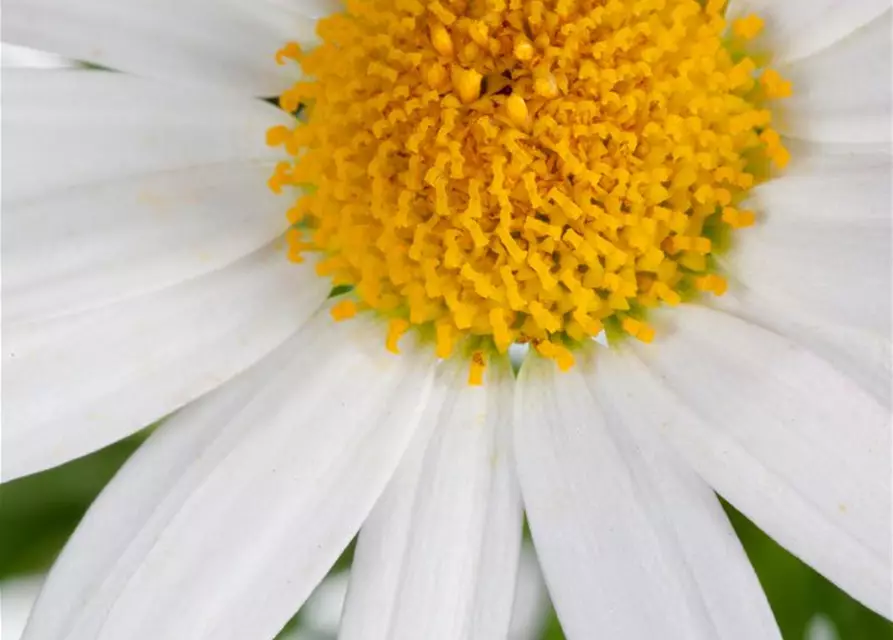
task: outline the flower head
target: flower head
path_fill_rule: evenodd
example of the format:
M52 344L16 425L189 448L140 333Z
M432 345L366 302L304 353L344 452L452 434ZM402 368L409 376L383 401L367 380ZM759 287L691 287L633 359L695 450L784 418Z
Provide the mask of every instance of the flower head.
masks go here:
M3 38L114 69L3 70L3 479L21 476L76 458L168 415L94 504L48 577L25 636L29 640L272 638L358 535L340 635L348 640L506 638L525 514L564 632L570 638L777 638L780 632L714 490L780 542L868 607L891 616L890 385L890 8L886 2L619 0L352 1L337 9L277 1L5 0ZM516 375L505 353L511 344L533 344ZM590 339L605 329L610 348Z
M354 290L357 301L345 300L333 310L337 319L353 316L359 306L390 318L388 348L396 352L399 337L411 327L433 337L438 357L450 357L458 344L481 360L486 352L505 353L511 344L531 342L563 370L574 364L573 349L608 328L650 343L655 334L643 316L661 302L675 306L699 290L721 295L727 287L712 258L731 230L753 224L754 212L740 209L748 189L768 176L769 162L784 168L790 157L773 125L768 100L790 96L790 82L744 53L745 43L759 34L763 22L753 14L735 21L729 35L721 2L560 3L550 8L540 2L455 2L356 2L318 25L324 43L305 54L294 42L277 53L278 61L297 60L305 76L279 98L285 111L302 110L298 123L269 130L269 143L283 146L296 160L278 164L269 185L277 194L287 185L305 187L289 211L289 258L300 262L308 249L324 253L316 272ZM472 367L471 381L481 381Z

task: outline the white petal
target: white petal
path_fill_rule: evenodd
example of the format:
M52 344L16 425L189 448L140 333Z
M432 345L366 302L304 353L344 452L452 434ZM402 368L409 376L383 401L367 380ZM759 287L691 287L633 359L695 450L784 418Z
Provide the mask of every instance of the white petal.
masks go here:
M893 115L893 90L890 83L893 76L893 33L892 12L889 8L883 15L832 47L814 56L778 68L779 72L793 83L793 95L779 103L779 132L792 137L833 142L870 142L891 140L891 119ZM848 6L864 4L859 2L847 2Z
M804 160L815 169L767 182L754 189L747 205L760 212L759 224L736 233L734 249L720 258L728 274L764 298L786 303L823 323L872 331L881 336L889 336L891 319L891 227L890 204L891 200L890 157L873 155L855 156L848 168L830 159Z
M339 639L363 640L436 639L451 640L493 640L507 637L520 548L521 510L511 451L510 409L513 379L509 367L493 364L483 387L470 387L467 383L467 362L450 362L437 384L445 398L443 406L430 405L424 420L429 429L419 432L396 475L360 533Z
M541 640L551 608L548 594L535 552L531 543L525 540L522 544L510 626L509 640Z
M90 311L36 323L3 326L4 402L2 408L4 458L3 479L8 479L50 467L95 450L145 426L227 381L285 341L317 309L329 290L329 284L313 272L312 266L296 267L280 251L267 247L221 270L158 292Z
M766 40L769 49L776 61L788 61L800 59L820 51L853 33L885 12L891 6L888 0L730 0L728 14L732 19L755 12L766 21Z
M798 310L789 300L765 298L733 278L729 280L729 289L723 296L710 300L710 306L735 315L755 325L764 327L808 348L870 393L887 408L893 407L893 352L890 337L840 324L826 324L815 316Z
M663 336L655 345L623 347L638 357L617 358L616 373L627 381L624 408L628 423L642 422L658 427L690 463L721 494L782 545L866 605L889 616L891 607L890 560L891 518L891 440L889 412L823 360L784 338L725 314L698 307L683 306L666 315L673 325L660 328Z
M4 296L3 317L5 322L31 321L87 309L169 286L220 268L264 246L284 231L287 198L274 195L265 184L273 169L271 163L254 163L212 165L184 172L175 170L76 188L3 208L2 260Z
M542 574L531 543L525 541L521 547L510 622L508 640L540 640L551 607ZM300 632L286 636L291 640L317 638L317 640L330 639L338 634L349 583L349 570L329 574L314 591L300 611Z
M190 173L196 166L254 159L279 159L281 152L267 146L265 133L268 127L289 122L288 116L266 102L236 97L224 92L186 87L175 87L122 74L87 70L45 70L17 69L3 71L3 96L4 208L17 201L44 196L50 191L145 173L175 169Z
M792 164L783 174L751 189L745 204L761 212L761 222L805 225L813 220L847 223L856 223L889 220L890 177L893 166L889 145L878 149L861 150L859 145L798 143L792 154ZM735 236L745 236L752 231L748 229Z
M316 19L330 13L337 5L327 0L178 0L174 2L159 2L154 0L9 0L4 3L3 37L5 41L60 54L67 57L146 77L159 78L192 85L213 85L241 92L246 95L276 95L298 77L295 66L278 66L273 55L287 41L313 44Z
M76 64L60 56L31 48L14 45L4 42L0 42L0 64L4 68L11 67L22 68L20 67L31 68L47 69L70 68Z
M893 144L887 139L861 143L841 143L785 138L785 145L791 153L791 162L785 169L781 177L809 175L816 171L825 172L857 172L881 165L889 167L893 153Z
M589 389L582 370L592 372L592 363L583 362L568 373L558 373L553 363L533 356L526 361L520 375L516 409L516 447L521 487L533 538L561 625L569 639L610 638L760 639L780 637L759 584L714 493L647 429L630 429L621 412L625 399L606 384L624 384L596 361L594 372L589 374L595 395Z
M322 579L357 530L390 478L415 430L431 385L433 362L416 354L394 357L383 349L379 328L358 320L335 326L325 311L301 333L244 376L168 420L133 457L93 505L52 570L25 636L27 640L156 640L160 638L235 640L272 638Z
M5 640L20 640L29 616L44 579L42 574L8 577L0 581L0 633Z

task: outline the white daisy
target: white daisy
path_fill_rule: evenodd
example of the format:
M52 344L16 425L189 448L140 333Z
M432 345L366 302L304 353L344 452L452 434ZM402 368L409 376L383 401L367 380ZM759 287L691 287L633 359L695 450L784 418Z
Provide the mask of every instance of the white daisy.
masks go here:
M25 633L27 640L273 638L360 531L340 633L343 639L504 638L508 630L525 511L549 590L568 638L778 638L773 617L714 489L795 554L873 610L891 616L890 385L891 9L885 0L732 0L726 14L741 21L722 42L717 1L563 2L348 2L357 19L326 22L314 51L317 20L341 8L295 0L5 0L2 39L116 70L3 70L3 480L26 475L86 454L172 413L98 498L52 569ZM422 181L406 198L447 220L407 263L400 250L423 224L407 219L393 239L382 231L416 169L394 174L397 158L418 158ZM431 133L401 132L402 121L421 127L397 88L407 76L433 87ZM291 209L290 263L281 245L289 201L266 188L271 171L275 188L313 178ZM275 50L296 40L311 56L287 46L283 54L315 67L318 83L294 87L298 68L272 62ZM483 241L462 216L475 197L468 177L482 176ZM701 225L709 220L736 230L730 251L715 251ZM315 96L306 125L259 98L280 95L288 108L308 99ZM503 352L512 341L535 343L516 379ZM348 92L383 100L377 119L349 111ZM563 216L609 226L598 232L566 222L559 245L548 226ZM603 326L637 336L601 347L588 338ZM335 152L354 142L379 152L379 165ZM332 281L315 273L314 265L356 289L327 303ZM654 78L650 64L669 51L685 55ZM590 64L618 51L630 53L627 67ZM651 171L638 183L618 172L626 162ZM370 37L361 43L331 44L358 27ZM725 294L671 305L697 288ZM557 267L568 259L589 267L567 275ZM615 125L599 148L594 125ZM671 303L642 317L635 304ZM338 203L360 206L364 228ZM602 269L607 280L587 284L586 272ZM595 106L568 101L592 90ZM661 114L647 134L641 114ZM367 74L350 71L369 52ZM395 14L420 17L410 30ZM573 145L587 139L585 163ZM698 113L692 124L667 118Z

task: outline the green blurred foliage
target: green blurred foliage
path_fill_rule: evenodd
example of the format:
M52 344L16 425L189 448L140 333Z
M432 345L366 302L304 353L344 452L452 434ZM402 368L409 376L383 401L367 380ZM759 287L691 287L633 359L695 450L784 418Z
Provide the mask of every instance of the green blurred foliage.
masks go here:
M13 576L46 571L90 504L109 480L145 438L145 433L140 433L91 455L50 470L0 485L0 580Z
M49 567L91 502L147 435L148 430L89 456L45 472L0 485L0 580L14 576L46 571ZM802 640L809 621L817 614L824 614L835 624L843 640L893 640L893 625L859 604L783 549L728 504L723 504L756 570L786 640ZM547 624L543 640L564 640L560 625L553 612ZM349 566L353 552L352 544L337 562L338 570ZM291 628L301 620L297 615L287 628Z

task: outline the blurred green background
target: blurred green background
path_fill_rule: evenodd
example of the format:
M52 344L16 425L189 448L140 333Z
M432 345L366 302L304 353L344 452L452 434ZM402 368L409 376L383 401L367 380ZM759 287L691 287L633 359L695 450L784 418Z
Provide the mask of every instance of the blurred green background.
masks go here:
M49 567L93 499L145 437L145 432L89 456L55 469L0 486L0 581L45 572ZM763 585L785 640L810 640L839 638L845 640L893 640L893 625L860 605L780 547L731 507L725 506ZM564 639L559 623L552 612L543 622L543 640ZM814 630L817 615L832 623L837 633L826 634L806 633L811 625ZM344 568L350 563L349 549L339 563L339 568ZM300 615L287 628L294 629L300 626Z

